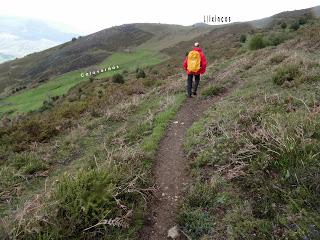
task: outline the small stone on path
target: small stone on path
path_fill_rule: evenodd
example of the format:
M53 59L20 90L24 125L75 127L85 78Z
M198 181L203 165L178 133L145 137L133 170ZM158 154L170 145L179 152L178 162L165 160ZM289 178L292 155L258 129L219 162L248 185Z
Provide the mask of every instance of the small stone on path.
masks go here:
M176 239L178 238L180 234L179 235L179 230L177 226L175 226L173 227L168 230L168 237L172 239Z

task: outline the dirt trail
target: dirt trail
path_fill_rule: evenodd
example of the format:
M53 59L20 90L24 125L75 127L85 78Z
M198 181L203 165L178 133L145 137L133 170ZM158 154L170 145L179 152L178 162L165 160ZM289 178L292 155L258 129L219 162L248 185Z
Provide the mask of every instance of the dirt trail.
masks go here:
M190 181L188 174L188 164L183 149L184 138L187 130L193 123L199 119L205 110L206 110L216 102L221 100L222 97L239 85L237 84L222 95L208 99L204 99L199 96L191 99L187 99L178 112L175 119L171 123L168 128L165 136L161 142L156 157L155 163L153 169L153 174L156 186L160 190L158 190L154 199L150 205L151 213L140 235L140 239L147 240L158 240L167 239L167 234L169 229L176 225L175 220L178 203L182 196L183 189L187 187ZM180 239L184 239L182 236Z

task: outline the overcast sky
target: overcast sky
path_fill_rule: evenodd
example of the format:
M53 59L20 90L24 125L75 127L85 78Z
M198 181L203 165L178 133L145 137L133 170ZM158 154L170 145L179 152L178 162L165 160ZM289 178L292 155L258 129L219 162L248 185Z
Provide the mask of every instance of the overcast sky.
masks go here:
M270 16L280 12L311 7L313 6L320 5L320 0L264 0L260 1L256 0L159 0L155 1L149 0L116 0L112 1L108 0L44 0L2 0L0 6L0 15L28 17L49 21L58 25L65 30L82 34L89 34L105 28L126 23L142 22L169 23L173 24L190 25L198 22L202 22L204 15L230 16L232 22L252 20Z

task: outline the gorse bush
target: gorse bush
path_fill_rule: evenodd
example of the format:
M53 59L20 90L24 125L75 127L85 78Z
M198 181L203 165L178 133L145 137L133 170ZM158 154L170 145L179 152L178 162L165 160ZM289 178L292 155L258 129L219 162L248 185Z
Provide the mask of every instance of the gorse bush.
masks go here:
M287 33L285 33L279 32L281 33L273 33L267 36L263 36L262 34L258 34L254 35L250 38L249 45L249 49L252 50L256 50L264 48L268 46L276 46L286 41L289 37Z
M296 77L300 75L300 71L298 66L297 65L289 64L291 65L286 65L278 68L272 78L272 80L274 83L278 85L282 85L285 81L293 81Z
M289 28L294 31L298 30L300 27L300 26L299 22L295 21L297 22L293 22L290 26Z
M280 25L280 26L282 29L286 29L287 28L287 24L284 22L283 21Z
M246 42L247 37L245 36L247 35L242 34L240 37L240 42L242 43Z
M249 42L249 46L250 50L255 50L260 49L266 47L266 46L263 36L261 34L257 34L257 35L252 36Z
M112 78L112 82L115 83L123 84L124 82L124 78L122 74L116 73L118 74L113 75Z
M266 47L267 46L276 46L284 42L288 39L288 35L285 33L275 33L271 34L264 39Z
M136 78L145 78L146 76L145 72L143 71L145 70L139 69L138 69L136 73Z
M307 23L307 18L300 18L298 21L299 24L302 25L303 25Z

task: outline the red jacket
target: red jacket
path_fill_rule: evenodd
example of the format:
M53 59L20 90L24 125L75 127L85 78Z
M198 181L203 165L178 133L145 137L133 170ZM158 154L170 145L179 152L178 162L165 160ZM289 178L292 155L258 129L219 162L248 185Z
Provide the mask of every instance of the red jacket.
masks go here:
M206 63L206 58L200 47L194 47L193 51L198 51L200 54L201 60L200 64L201 66L200 70L196 73L192 73L196 75L199 74L204 74L206 70L207 62ZM187 72L187 74L191 74L190 73L187 69L188 63L188 57L186 57L186 60L185 58L183 66L184 68Z

